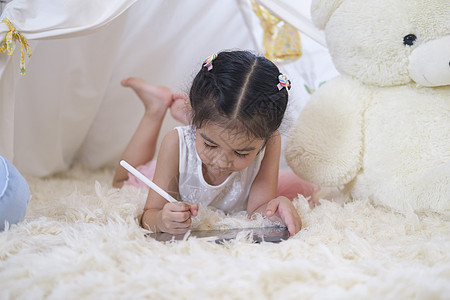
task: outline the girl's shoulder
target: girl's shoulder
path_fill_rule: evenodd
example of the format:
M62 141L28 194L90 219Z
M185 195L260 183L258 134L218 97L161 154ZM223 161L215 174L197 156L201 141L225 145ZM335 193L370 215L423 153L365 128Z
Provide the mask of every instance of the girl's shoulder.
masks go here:
M281 148L281 135L279 131L278 130L273 133L273 134L268 140L266 144L266 149L269 148L269 152L270 151L274 149L277 150Z
M171 147L178 145L179 141L179 133L177 129L172 129L164 136L161 147L165 146L163 145L169 146L173 146Z
M188 126L183 126L177 127L166 134L163 139L161 146L160 151L168 151L177 155L179 154L180 143L183 145L195 143L195 127L190 125L186 125Z
M179 149L179 135L177 130L173 129L166 134L163 139L159 151L159 156L166 157L178 157Z

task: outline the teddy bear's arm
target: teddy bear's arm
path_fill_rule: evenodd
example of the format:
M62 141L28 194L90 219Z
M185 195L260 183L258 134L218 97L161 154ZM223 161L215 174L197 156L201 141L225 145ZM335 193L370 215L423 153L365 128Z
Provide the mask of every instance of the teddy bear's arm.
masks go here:
M369 97L368 91L358 83L348 78L338 77L324 84L318 91L314 93L310 101L305 107L296 123L289 132L285 150L286 160L295 173L304 179L323 186L338 186L350 182L361 168L362 162L363 140L363 117L365 104L365 99Z

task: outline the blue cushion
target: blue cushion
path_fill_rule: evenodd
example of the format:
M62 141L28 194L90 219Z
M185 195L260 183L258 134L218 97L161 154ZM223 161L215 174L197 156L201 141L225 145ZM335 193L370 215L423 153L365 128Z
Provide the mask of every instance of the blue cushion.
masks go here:
M30 193L28 184L25 179L15 167L7 160L2 156L0 156L0 231L4 230L6 222L13 224L17 223L23 220L30 197Z

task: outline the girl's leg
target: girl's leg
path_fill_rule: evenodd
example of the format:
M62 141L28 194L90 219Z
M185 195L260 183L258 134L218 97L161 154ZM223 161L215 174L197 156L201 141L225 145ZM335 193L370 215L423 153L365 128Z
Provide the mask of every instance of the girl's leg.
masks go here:
M176 93L178 94L173 94L172 99L172 104L170 108L171 114L174 119L180 122L185 125L186 125L190 124L191 116L191 108L188 95L181 93Z
M172 103L170 107L170 111L173 118L178 121L185 125L189 124L190 114L190 106L188 96L185 94L172 94ZM156 160L152 160L144 164L136 167L138 171L139 171L152 181L155 172L156 164ZM139 179L130 173L128 179L124 181L124 184L134 186L139 188L148 189L147 185L146 185Z
M152 86L148 84L143 80L138 78L127 78L120 83L125 87L131 87L143 103L145 108L144 114L136 130L124 152L121 159L125 160L133 166L137 166L142 165L153 159L156 149L157 141L163 120L168 109L172 103L172 93L169 88L160 86ZM121 187L128 178L128 172L118 164L113 181L113 186L117 187Z

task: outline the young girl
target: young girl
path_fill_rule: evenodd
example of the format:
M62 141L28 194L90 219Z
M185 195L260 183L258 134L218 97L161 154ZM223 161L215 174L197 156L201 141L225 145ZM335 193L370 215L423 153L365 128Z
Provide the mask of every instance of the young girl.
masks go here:
M154 191L149 190L141 225L155 232L184 233L189 230L192 216L198 215L198 205L210 206L231 213L246 210L249 217L259 212L273 221L279 221L286 225L292 236L301 229L301 220L290 199L284 196L277 196L280 152L280 135L278 131L286 109L290 83L270 60L245 51L229 51L210 56L204 63L193 81L189 97L179 94L172 94L168 88L147 85L142 79L130 78L123 81L122 85L132 87L145 104L145 113L122 158L134 166L141 165L150 161L154 155L158 136L163 119L169 107L174 118L186 124L190 119L191 125L174 129L164 137L158 156L153 178L153 182L181 201L177 203L170 203ZM132 180L126 170L118 165L114 179L113 185L119 187ZM138 169L151 179L154 164L150 163Z

